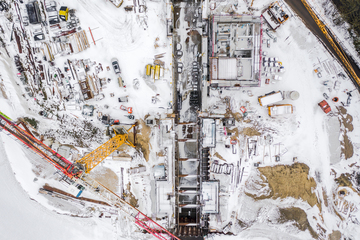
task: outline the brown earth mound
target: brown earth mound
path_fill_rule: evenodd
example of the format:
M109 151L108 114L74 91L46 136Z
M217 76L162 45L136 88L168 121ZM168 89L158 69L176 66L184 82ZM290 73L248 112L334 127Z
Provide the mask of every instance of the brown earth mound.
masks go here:
M144 155L144 159L145 158L147 162L149 159L150 150L151 146L150 141L151 128L148 126L146 124L144 120L140 119L138 122L138 125L136 129L136 136L135 143L136 149L141 151Z
M106 187L110 189L111 191L116 192L118 191L118 187L119 181L117 174L114 172L109 168L98 165L90 173L90 177L101 183Z
M297 199L301 199L308 202L310 206L315 206L313 205L318 204L318 200L316 196L312 191L316 186L315 180L308 177L309 168L306 164L300 163L295 163L292 165L279 165L271 167L262 167L258 168L261 174L261 179L268 183L271 193L266 196L255 196L251 194L245 192L247 195L252 197L256 200L258 200L271 197L275 199L280 198L292 197Z
M304 210L294 207L290 207L292 208L287 208L279 209L280 213L279 223L283 223L289 221L296 221L295 226L299 228L302 232L308 229L310 233L313 237L314 239L318 239L318 235L313 229L310 225L307 218L307 215Z

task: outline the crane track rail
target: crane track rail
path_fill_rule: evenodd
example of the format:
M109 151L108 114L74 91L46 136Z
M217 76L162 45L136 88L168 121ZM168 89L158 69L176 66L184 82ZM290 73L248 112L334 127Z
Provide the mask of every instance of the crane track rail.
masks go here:
M319 18L312 9L306 0L301 0L301 1L311 16L322 32L336 53L343 64L346 70L351 76L357 86L358 89L360 89L360 79L357 75L345 53L343 51L340 45L334 40L333 35L329 29L327 27Z
M160 240L181 240L174 235L133 206L125 201L119 196L103 185L90 177L86 174L84 174L83 170L76 165L72 163L50 148L21 128L8 117L0 111L0 127L19 140L54 166L72 181L85 187L86 189L94 194L99 196L112 206L118 208L129 215L137 225Z

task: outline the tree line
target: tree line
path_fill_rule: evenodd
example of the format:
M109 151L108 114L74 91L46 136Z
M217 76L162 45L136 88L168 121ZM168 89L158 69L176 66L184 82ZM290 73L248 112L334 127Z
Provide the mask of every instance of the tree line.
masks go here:
M350 34L351 35L357 52L360 54L360 0L332 0L339 12L341 16L346 22L350 24L350 28L348 30Z

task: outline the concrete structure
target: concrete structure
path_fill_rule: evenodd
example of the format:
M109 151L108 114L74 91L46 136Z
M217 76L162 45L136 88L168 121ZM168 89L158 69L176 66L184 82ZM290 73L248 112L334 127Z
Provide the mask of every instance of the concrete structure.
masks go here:
M211 37L210 41L211 55L209 58L211 87L225 87L260 86L260 72L261 50L261 17L242 15L237 16L213 16L211 23Z
M202 145L204 148L209 147L213 148L214 147L216 146L216 124L214 119L201 119L201 129Z
M218 213L219 211L219 181L205 181L207 182L202 182L202 213L205 214L211 214Z
M283 10L277 1L273 3L272 3L266 11L262 15L271 28L275 30L276 29L289 18L288 14Z

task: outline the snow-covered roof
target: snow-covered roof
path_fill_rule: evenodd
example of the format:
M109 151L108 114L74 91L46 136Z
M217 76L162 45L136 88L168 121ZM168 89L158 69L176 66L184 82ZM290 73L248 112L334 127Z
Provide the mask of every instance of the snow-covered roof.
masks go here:
M293 112L293 108L291 104L287 104L283 105L275 105L271 107L269 107L269 112L270 116L273 116L285 114L289 114Z
M213 119L202 119L202 130L201 128L202 136L202 141L203 139L202 146L205 147L215 147L216 143L216 136L215 132L216 128L215 120Z
M203 213L218 213L219 211L219 182L217 181L210 181L206 182L202 182L202 192L203 206L203 210L202 208Z
M283 96L281 92L279 90L279 92L268 94L270 95L267 95L259 97L259 102L261 106L266 106L283 100Z
M168 193L170 193L172 188L171 184L167 181L156 181L156 203L157 213L160 214L164 214L168 213L171 209L171 206L170 201L168 198Z

